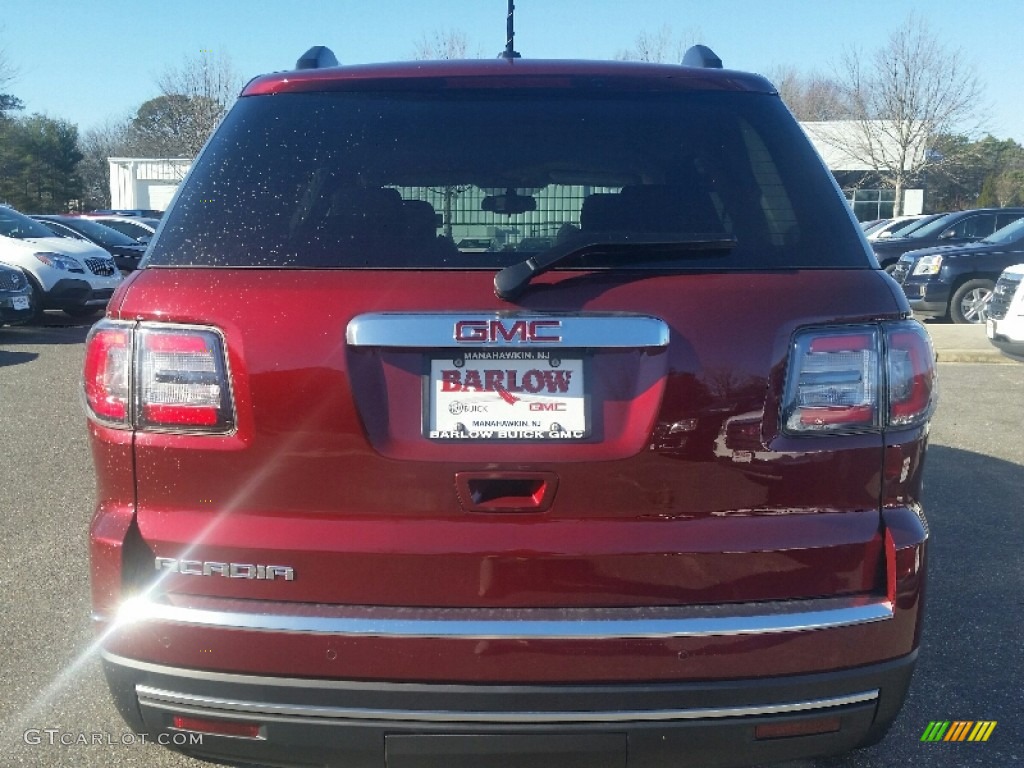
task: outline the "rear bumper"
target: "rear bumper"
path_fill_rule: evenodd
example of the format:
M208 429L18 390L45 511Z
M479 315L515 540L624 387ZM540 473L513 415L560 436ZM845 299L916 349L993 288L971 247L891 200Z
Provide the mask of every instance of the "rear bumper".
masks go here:
M32 293L27 289L22 293L8 292L0 293L0 324L16 324L29 321L34 316L34 309L32 306ZM23 299L28 302L28 308L15 308L15 299Z
M818 755L837 754L880 738L897 714L907 691L917 651L904 657L863 667L821 674L694 683L628 683L593 685L461 685L334 681L203 672L129 660L106 653L103 667L122 715L137 731L174 734L174 716L258 724L259 738L217 736L204 732L186 750L207 757L260 761L267 764L395 767L431 764L455 765L492 765L481 758L502 755L502 765L677 766L682 754L695 765L738 766ZM781 738L757 738L755 727L786 724L825 732Z
M105 307L114 292L114 287L94 288L87 280L71 279L61 279L45 295L44 303L47 308L59 309L85 307Z

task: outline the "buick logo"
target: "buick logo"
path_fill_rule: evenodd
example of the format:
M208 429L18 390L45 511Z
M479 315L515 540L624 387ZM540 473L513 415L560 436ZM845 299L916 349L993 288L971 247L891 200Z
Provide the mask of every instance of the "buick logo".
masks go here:
M488 409L486 404L482 404L464 403L460 401L453 401L448 404L448 409L451 415L460 415L464 413L486 413Z

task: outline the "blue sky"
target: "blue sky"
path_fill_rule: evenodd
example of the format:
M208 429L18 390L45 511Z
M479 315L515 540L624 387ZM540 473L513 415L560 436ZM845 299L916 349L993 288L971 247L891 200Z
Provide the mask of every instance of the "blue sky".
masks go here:
M411 58L418 41L437 30L458 29L488 58L504 47L506 0L320 0L305 3L279 0L146 0L128 4L79 0L4 0L0 23L0 48L18 75L5 89L22 99L27 111L70 120L84 130L133 112L142 102L159 94L155 82L161 73L206 49L226 54L243 77L292 67L296 58L312 44L329 45L344 64ZM905 0L525 0L516 0L516 49L530 58L609 58L632 46L639 32L655 33L666 23L678 37L698 37L716 51L727 67L763 72L782 65L828 74L846 48L874 51L914 11L924 17L933 33L948 47L961 49L985 85L986 126L996 137L1024 140L1024 2L1012 0L910 2Z

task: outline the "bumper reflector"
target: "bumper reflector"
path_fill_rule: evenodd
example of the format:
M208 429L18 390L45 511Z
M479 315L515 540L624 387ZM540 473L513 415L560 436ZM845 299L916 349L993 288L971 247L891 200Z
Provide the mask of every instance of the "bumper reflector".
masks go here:
M259 739L263 738L260 724L223 720L180 716L176 715L172 719L173 727L176 729L206 734L240 738Z
M840 718L836 717L820 718L795 722L778 723L759 725L755 727L755 738L759 740L774 739L839 732L840 728Z

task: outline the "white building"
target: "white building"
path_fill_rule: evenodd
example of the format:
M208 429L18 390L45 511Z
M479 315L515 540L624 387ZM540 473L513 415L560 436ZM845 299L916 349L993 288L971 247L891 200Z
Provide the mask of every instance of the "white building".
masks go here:
M866 124L857 121L829 121L825 122L800 122L801 127L836 178L859 219L866 220L924 213L924 189L903 189L903 209L899 214L893 211L895 192L892 188L885 188L871 182L876 170L868 158L873 157L875 161L892 167L897 163L898 149L890 134L892 123L888 128L882 120ZM923 162L925 148L923 141L908 153L903 163L904 169L910 171ZM862 151L856 148L861 144L865 145Z
M110 176L111 209L141 209L166 210L179 184L188 170L192 161L185 158L114 158L108 158Z

